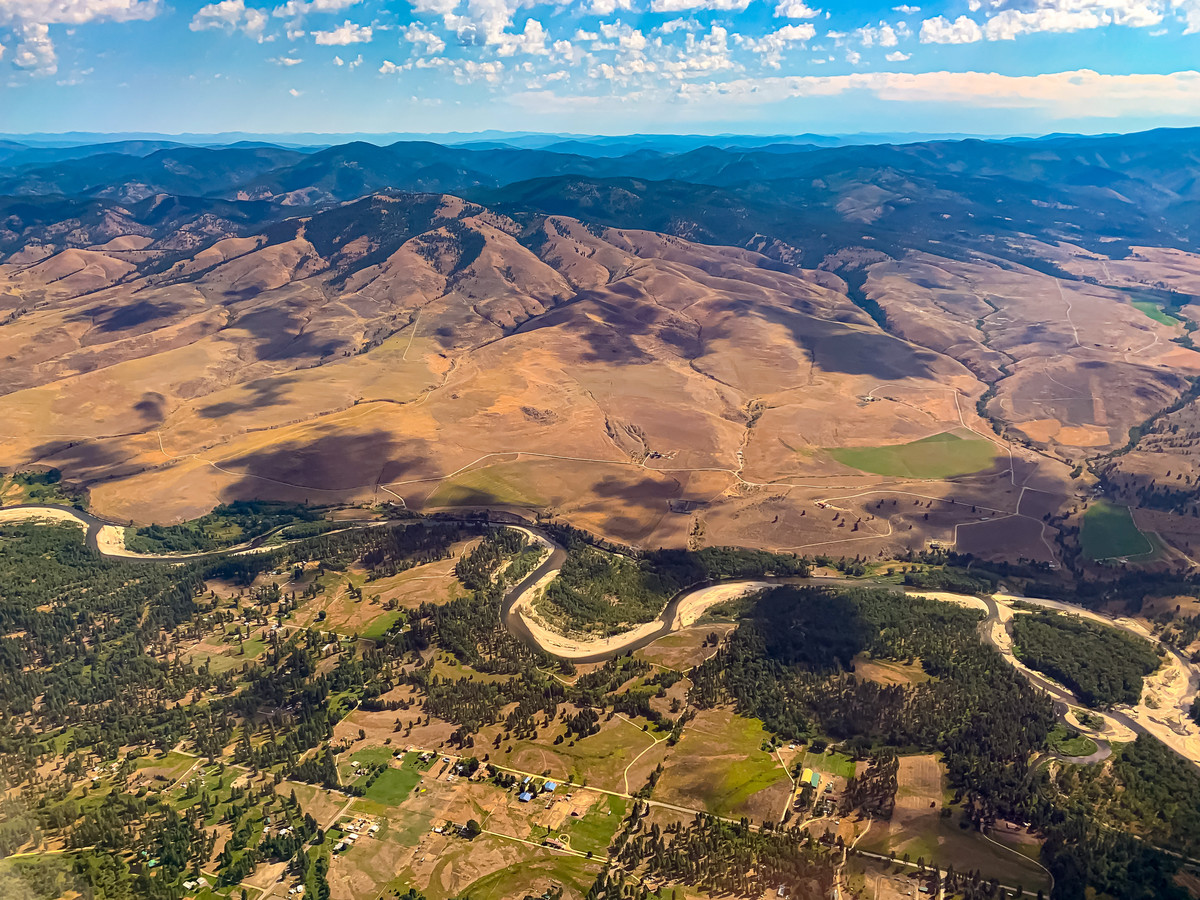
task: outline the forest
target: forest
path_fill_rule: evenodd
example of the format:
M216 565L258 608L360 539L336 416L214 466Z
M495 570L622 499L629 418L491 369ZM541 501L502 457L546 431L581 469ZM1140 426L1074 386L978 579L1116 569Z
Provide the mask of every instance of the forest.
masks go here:
M1012 621L1013 648L1016 656L1027 665L1052 677L1067 687L1088 707L1109 707L1115 704L1136 704L1141 696L1144 677L1159 668L1161 661L1150 642L1123 631L1073 616L1038 610L1027 614L1017 614Z
M656 618L673 596L687 589L718 580L764 576L808 576L811 563L800 556L726 547L708 547L697 551L679 550L636 551L610 546L606 550L580 537L581 532L559 528L556 535L569 550L558 578L547 587L539 608L574 631L598 630L607 635Z

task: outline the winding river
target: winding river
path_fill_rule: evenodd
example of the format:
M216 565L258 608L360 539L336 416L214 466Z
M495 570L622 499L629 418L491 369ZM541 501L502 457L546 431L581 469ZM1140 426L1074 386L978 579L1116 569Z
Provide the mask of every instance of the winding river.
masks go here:
M1149 733L1200 768L1200 735L1183 714L1200 691L1200 667L1160 641L1143 626L1129 619L1113 619L1057 601L1001 595L987 597L910 589L888 582L838 577L771 577L703 583L690 586L671 598L658 618L633 629L607 638L569 637L552 630L539 620L533 604L541 589L558 575L567 553L544 532L531 525L515 526L544 547L546 555L538 566L505 594L500 617L508 632L530 647L554 657L581 664L601 662L645 647L695 622L708 608L737 596L781 584L819 586L856 584L951 602L982 611L979 634L1038 687L1052 696L1060 719L1075 728L1080 726L1067 718L1070 708L1083 706L1066 688L1021 664L1012 651L1011 624L1016 601L1083 616L1149 640L1166 650L1166 661L1161 669L1164 690L1170 689L1170 709L1163 711L1148 704L1148 691L1139 706L1105 711L1106 728L1100 732L1084 730L1098 745L1097 753L1070 762L1095 763L1110 755L1109 739L1130 740L1138 733ZM84 528L88 545L106 558L127 563L177 564L193 560L267 551L281 545L264 544L279 528L236 547L208 553L165 555L136 554L125 549L121 524L72 507L53 505L20 505L0 508L0 523L33 520L72 521ZM347 522L347 529L385 525L386 521Z

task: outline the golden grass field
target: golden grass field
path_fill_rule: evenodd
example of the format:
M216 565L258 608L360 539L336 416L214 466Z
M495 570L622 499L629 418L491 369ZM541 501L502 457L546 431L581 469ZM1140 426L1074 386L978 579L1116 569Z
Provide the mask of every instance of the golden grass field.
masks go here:
M699 526L704 541L871 556L957 540L975 549L999 540L1004 552L1044 559L1050 551L1032 516L1016 510L1022 487L1044 491L1057 512L1079 488L1067 475L1080 459L1121 445L1132 427L1179 395L1188 375L1200 373L1200 355L1171 341L1180 331L1145 314L1117 290L1061 281L1028 268L916 254L872 265L865 289L897 324L889 335L849 300L838 277L825 272L780 267L745 249L706 246L655 233L609 229L595 232L568 218L550 217L535 254L510 220L447 196L441 209L482 239L480 254L462 269L440 225L335 285L314 247L302 237L269 247L259 238L225 239L161 274L144 277L133 268L148 252L129 240L0 267L0 297L26 309L0 332L0 466L52 465L88 488L96 511L138 523L178 521L200 515L221 501L253 497L317 503L394 502L421 510L485 507L554 512L589 530L640 546L682 545ZM896 450L948 433L981 450L926 467L912 451ZM934 501L934 509L866 520L879 500ZM1133 286L1162 255L1145 249L1137 260L1111 262ZM1168 260L1182 284L1197 258L1176 254ZM910 460L898 469L856 462L871 455ZM818 504L826 502L865 520L839 523ZM369 250L366 235L339 250L341 260ZM981 397L1002 433L976 413ZM1006 527L987 522L1019 513Z

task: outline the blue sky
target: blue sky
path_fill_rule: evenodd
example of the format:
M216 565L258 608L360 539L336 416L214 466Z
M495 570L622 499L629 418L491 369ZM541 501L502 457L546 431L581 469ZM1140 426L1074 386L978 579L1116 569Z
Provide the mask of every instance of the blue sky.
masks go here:
M0 0L0 132L124 131L185 132L432 132L494 129L618 134L631 132L756 133L923 131L986 133L1097 132L1200 123L1200 0L954 0L916 5L792 0L236 0Z

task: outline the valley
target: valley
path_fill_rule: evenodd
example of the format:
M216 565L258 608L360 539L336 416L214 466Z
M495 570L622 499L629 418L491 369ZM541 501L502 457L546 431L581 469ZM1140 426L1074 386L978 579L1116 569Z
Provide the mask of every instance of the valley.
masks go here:
M840 145L643 139L603 152L581 140L547 146L353 142L336 146L128 141L91 147L0 146L0 895L30 900L697 900L706 897L1174 900L1200 896L1200 571L1197 567L1200 280L1193 128L1139 134Z

